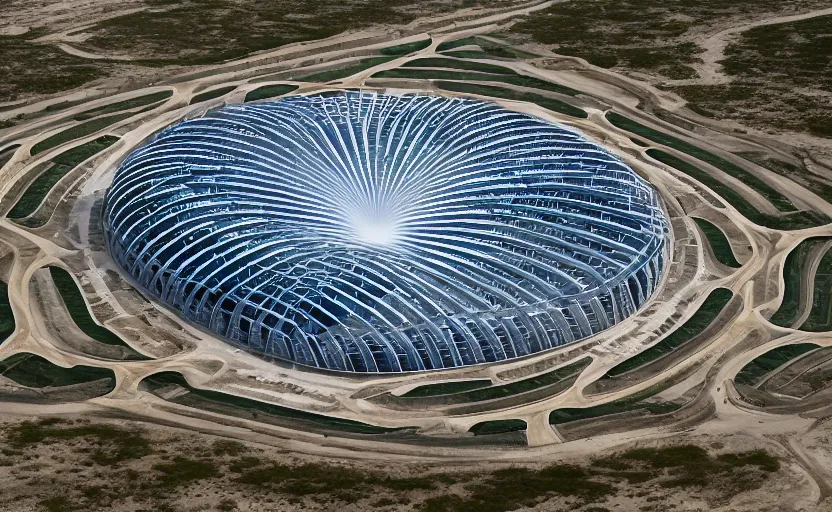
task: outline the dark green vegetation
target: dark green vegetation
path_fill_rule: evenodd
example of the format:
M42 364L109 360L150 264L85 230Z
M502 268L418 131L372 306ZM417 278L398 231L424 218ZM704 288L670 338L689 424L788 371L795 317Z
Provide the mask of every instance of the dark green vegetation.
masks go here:
M106 105L85 111L73 117L74 120L79 121L87 120L100 115L129 110L157 103L172 97L173 91L162 91L155 93L141 96L127 100Z
M763 214L753 206L739 193L735 189L710 175L706 172L671 154L657 149L648 149L647 155L688 175L708 187L723 198L748 219L755 223L772 229L791 230L804 229L828 223L829 219L823 215L810 212L797 212L781 216Z
M132 350L121 338L111 331L100 325L94 320L89 311L84 297L70 273L62 268L54 266L49 266L50 275L63 300L66 307L74 323L89 337L99 342L110 345L129 347L132 352L127 359L146 359L148 358Z
M53 135L35 144L31 149L30 154L34 156L39 153L70 141L90 135L114 124L129 118L144 111L137 112L126 112L109 116L96 118L76 125L63 131ZM152 104L148 109L156 108Z
M832 330L832 250L828 250L822 258L814 276L813 283L814 288L813 297L813 301L810 312L806 320L800 327L801 330L815 332L824 332Z
M138 459L149 455L152 451L149 441L136 433L119 427L105 424L73 423L55 418L51 418L33 422L24 422L17 425L8 432L8 444L18 450L45 444L73 443L83 439L96 447L90 454L90 462L104 466L115 466L127 461Z
M428 384L416 387L401 395L404 397L424 397L442 395L455 393L459 393L490 386L492 381L487 379L478 380L456 381L433 384Z
M679 409L682 405L672 402L662 402L649 399L672 385L666 381L612 402L584 408L565 408L553 410L549 416L550 424L556 425L579 420L589 419L627 412L643 411L653 415L670 413Z
M317 72L299 77L297 80L304 82L328 82L344 78L355 74L370 68L390 61L396 58L396 56L387 56L383 57L374 57L360 60L346 68L343 68Z
M8 292L8 285L4 282L0 280L0 345L14 332L16 326L13 312L10 303Z
M712 223L704 219L695 217L693 219L706 236L716 259L721 263L730 267L737 268L741 266L735 257L729 241L722 230Z
M475 435L486 435L511 432L520 431L524 431L528 428L525 420L513 419L508 420L497 420L480 422L472 426L468 431L471 432Z
M378 51L380 54L388 56L402 56L425 49L432 44L432 40L429 38L424 40L384 48Z
M655 471L662 471L668 479L660 483L661 487L670 488L705 487L715 480L726 482L730 481L734 493L759 487L767 475L776 472L780 469L780 461L762 449L712 456L703 448L693 445L682 445L659 448L634 448L613 457L598 459L593 463L595 467L615 468L621 471L634 471L638 473L630 473L635 480L652 479ZM739 470L751 468L758 470L749 473Z
M518 101L522 101L534 103L546 109L573 117L580 118L587 118L588 116L586 112L565 102L558 100L531 93L519 92L512 90L494 86L473 84L461 82L437 81L435 83L437 87L450 91L466 94L472 94Z
M760 381L764 377L770 372L778 368L788 362L810 351L820 348L820 346L812 343L797 344L787 345L773 349L756 358L743 367L734 380L736 383L750 386L756 386Z
M115 387L115 376L112 370L87 366L77 366L66 368L58 366L40 356L28 353L17 353L0 362L0 375L10 379L21 385L34 388L59 387L92 382L103 379L111 379L110 391Z
M780 462L763 450L721 454L713 457L705 449L691 445L631 449L615 456L595 460L591 468L565 464L560 464L538 469L518 467L498 470L491 473L477 484L465 487L471 493L464 497L454 493L425 500L421 510L429 512L503 512L524 508L532 508L556 497L567 497L575 500L569 508L574 509L591 504L605 504L607 498L621 492L619 485L627 489L650 483L663 488L677 489L692 488L698 489L713 488L716 481L726 483L726 488L722 489L720 498L727 498L738 492L759 488L771 474L779 470ZM602 506L586 510L609 510Z
M405 78L447 80L457 80L467 82L477 81L484 82L498 82L574 96L581 92L565 86L529 76L521 75L508 68L492 64L445 58L424 58L410 61L401 68L383 71L375 74L372 78ZM423 69L425 68L441 68L439 69Z
M192 388L180 373L172 372L162 372L147 377L142 381L142 385L152 392L162 388L176 386L186 389L188 393L170 400L178 403L202 409L213 410L224 413L235 413L254 417L265 421L270 417L302 421L325 429L362 434L380 434L402 430L375 426L357 421L307 412L303 411L215 391Z
M511 48L477 36L444 42L437 46L437 51L449 56L461 58L484 59L490 58L519 59L533 58L538 56L532 54ZM481 50L456 50L454 49L466 46L478 46Z
M546 465L505 465L449 471L444 464L417 467L393 462L378 466L356 462L331 462L222 439L210 442L200 433L181 434L154 428L152 440L146 431L87 420L44 419L2 426L3 466L12 467L11 477L4 483L4 493L26 504L35 499L45 510L104 511L123 509L166 512L186 508L207 495L217 510L237 510L236 500L243 498L252 510L318 508L329 511L352 505L351 510L384 510L400 505L419 512L506 512L519 509L602 511L612 509L610 499L623 493L643 504L666 499L667 493L689 492L705 502L724 502L740 492L760 488L780 467L780 461L764 450L713 454L695 445L637 448L594 459L589 466L562 462ZM33 494L30 481L43 481L48 475L51 495ZM50 457L36 457L38 448L48 444Z
M616 376L634 369L656 360L680 347L705 330L716 318L734 295L730 290L723 288L718 288L711 292L698 310L681 326L667 336L663 340L635 356L628 359L612 368L605 374L605 378Z
M591 503L602 502L616 491L614 485L595 473L575 465L558 464L540 469L533 469L520 467L497 470L489 474L476 485L470 485L470 494L464 497L457 494L452 494L431 498L425 501L421 510L425 512L504 512L524 508L529 508L557 497L564 497L577 500L576 507Z
M278 84L274 85L269 85L260 87L246 94L244 102L255 101L270 98L284 95L294 91L299 87L295 85L283 84Z
M801 289L801 273L806 268L808 257L831 239L827 237L813 237L803 241L787 255L783 269L783 276L785 285L783 301L778 309L769 320L774 324L783 327L791 327L797 319L800 302L800 298L805 291Z
M193 97L190 102L191 105L220 97L236 89L236 86L225 86L198 94Z
M529 35L540 43L558 45L554 51L561 54L580 57L595 65L606 68L617 66L653 72L672 79L695 78L696 72L688 65L698 60L697 54L701 51L696 45L680 38L694 22L675 19L663 19L656 4L647 0L631 0L618 2L588 1L558 3L540 12L534 14L512 27L512 31ZM663 3L661 8L677 12L677 16L695 16L700 9L689 1L671 1ZM716 2L709 0L701 3L708 5L703 10L716 8Z
M427 57L413 60L407 62L402 65L403 68L436 68L455 69L475 71L482 73L487 73L509 75L517 75L514 71L503 66L480 62L438 57Z
M73 148L51 159L53 165L40 174L27 188L16 204L9 212L7 216L13 219L21 219L34 213L58 181L82 162L109 147L120 139L113 136L103 136L94 140Z
M602 0L586 0L579 2L562 2L529 16L512 27L512 31L548 45L557 53L581 57L598 66L625 71L633 70L653 76L656 80L697 78L696 71L691 65L699 60L702 50L695 42L699 36L713 34L731 25L734 15L738 27L752 19L763 19L795 14L828 7L828 3L811 0L736 0L729 2L717 0L670 0L659 3L648 0L625 0L617 2ZM742 33L726 49L723 64L731 81L727 84L705 85L666 86L690 102L688 107L703 115L731 119L765 128L802 130L826 137L832 136L832 118L826 97L832 90L832 45L828 44L831 16L825 16L796 22L756 27Z
M645 126L614 112L610 111L605 115L609 122L618 128L634 133L655 142L680 151L709 164L719 169L729 175L741 181L765 197L779 210L785 212L795 211L796 209L789 199L778 192L765 182L741 167L725 159L682 140Z
M163 474L158 480L158 484L163 487L172 488L178 488L202 480L217 476L219 472L215 464L211 462L190 459L179 456L175 456L170 463L162 463L153 465L152 469Z
M153 0L151 4L157 4L165 9L142 11L102 21L90 30L92 37L83 43L84 47L99 52L118 51L153 57L139 62L148 65L197 65L221 62L295 42L321 39L376 23L393 24L406 24L418 16L414 13L405 13L402 8L422 4L427 10L452 9L453 5L441 6L425 1L416 2L401 0L369 0L362 3L338 0L322 0L314 2L264 2L253 0L187 0L180 2L165 0Z
M736 154L767 169L798 183L804 187L828 202L832 203L832 182L818 176L810 172L806 169L805 165L799 166L771 157L763 153L755 152L741 152Z
M725 49L724 72L734 78L730 84L715 86L689 86L678 91L692 103L695 110L705 115L735 119L745 123L809 132L816 136L832 138L832 118L826 98L832 91L832 46L828 43L832 30L832 16L828 15L794 22L755 27L742 33ZM758 105L767 105L761 111Z
M51 45L34 43L30 40L44 34L36 32L19 36L0 36L0 68L4 77L0 82L0 102L13 101L34 94L52 94L78 87L108 75L108 68L98 63L93 63L86 59L70 55Z
M16 151L20 146L19 144L17 145L13 145L0 150L0 168L2 168L14 155Z
M532 377L500 385L490 386L454 394L458 402L474 402L501 398L531 391L547 386L554 385L578 374L591 363L591 357L586 357L560 368Z

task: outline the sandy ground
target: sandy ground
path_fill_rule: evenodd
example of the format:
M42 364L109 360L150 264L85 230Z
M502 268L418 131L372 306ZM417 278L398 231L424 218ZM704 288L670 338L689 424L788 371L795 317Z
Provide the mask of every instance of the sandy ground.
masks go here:
M381 461L392 464L472 463L483 469L497 462L581 461L641 441L672 441L768 447L789 462L781 478L750 496L739 495L715 509L692 494L678 498L675 510L823 510L828 508L830 459L827 422L793 415L772 415L746 406L731 385L731 379L747 362L776 346L805 339L802 333L774 329L760 314L783 299L782 285L766 286L792 247L807 237L832 234L828 226L784 234L752 224L729 205L717 209L698 191L713 193L649 159L628 135L606 123L601 107L606 105L676 137L682 131L635 108L646 101L684 115L682 100L647 84L551 54L546 57L558 63L545 69L524 62L499 64L586 91L588 120L562 117L531 104L500 100L505 106L580 128L646 176L659 189L672 216L686 221L668 234L670 248L682 247L684 256L668 265L660 292L639 312L605 333L565 349L500 364L445 372L434 379L491 378L510 370L525 376L559 366L586 353L594 360L567 392L543 400L479 414L448 417L433 411L393 412L363 398L361 392L399 389L429 380L421 376L378 377L360 380L275 366L237 351L159 307L147 307L148 315L134 314L147 306L110 291L103 274L114 267L106 254L91 251L90 206L108 184L115 166L134 146L166 125L228 102L241 102L246 93L264 84L250 81L291 67L302 67L312 53L334 64L355 58L349 49L330 48L341 43L371 48L412 41L418 34L400 38L383 32L369 31L284 48L183 75L168 77L163 85L98 99L2 132L4 141L23 145L0 171L0 194L5 195L39 163L65 150L68 144L30 158L29 150L36 141L74 125L71 116L93 107L169 88L175 94L158 108L71 143L76 145L110 132L123 137L65 198L74 207L70 216L56 217L36 232L26 230L7 219L0 220L0 237L17 258L9 276L9 291L18 331L0 347L0 357L20 351L34 352L64 366L94 362L88 357L53 338L28 289L38 267L60 261L84 278L88 298L110 305L117 315L106 322L115 331L120 322L136 321L171 330L199 342L153 361L96 364L114 368L118 381L114 393L88 403L42 406L3 404L0 416L11 422L42 414L59 414L71 418L119 415L144 424L164 446L173 426L195 435L194 443L215 436L237 439L269 452L269 456L358 460L369 467ZM433 436L458 436L479 421L521 418L528 422L528 448L438 446L331 437L206 413L200 415L137 389L142 378L159 370L181 371L192 385L257 397L289 406L308 408L336 406L338 416L392 427L416 425ZM661 339L655 334L690 319L711 289L725 285L744 298L743 310L732 323L688 359L657 374L610 393L591 395L582 392L614 365ZM589 438L569 439L548 423L548 413L555 408L592 406L625 397L682 374L695 365L701 365L685 382L665 391L665 397L681 397L694 383L704 386L694 407L715 412L692 424L622 422L624 429ZM434 44L417 54L396 59L341 81L337 87L387 88L392 92L413 92L412 84L385 84L368 77L418 57L432 56L440 42L489 31L512 16L546 7L541 3L516 11L459 19L447 15L430 32ZM709 265L701 233L685 217L692 212L718 212L732 228L732 242L744 248L743 267L732 272ZM784 142L748 137L711 125L699 125L689 140L727 156L729 147L778 148ZM832 213L831 207L816 195L759 167L752 172L805 206ZM195 92L226 84L239 86L231 95L194 106L186 105ZM761 196L737 182L736 189L762 210L776 212ZM813 335L814 343L832 347L832 334ZM323 84L300 84L299 95L323 89ZM92 12L102 11L105 1L81 4ZM758 331L762 341L739 350ZM632 510L635 502L622 499L619 510ZM298 504L278 503L273 510L289 510ZM13 487L20 496L24 487Z

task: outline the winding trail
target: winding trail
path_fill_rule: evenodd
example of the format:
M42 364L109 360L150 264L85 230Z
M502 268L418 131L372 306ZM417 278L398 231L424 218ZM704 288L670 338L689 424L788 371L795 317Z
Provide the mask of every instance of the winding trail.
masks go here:
M706 50L699 56L703 62L690 65L699 73L699 78L682 80L669 80L667 84L680 85L717 85L731 82L731 77L725 74L723 67L719 62L724 59L724 51L736 35L756 27L794 22L816 17L832 14L832 7L795 15L783 16L759 20L748 24L730 28L717 33L698 44Z

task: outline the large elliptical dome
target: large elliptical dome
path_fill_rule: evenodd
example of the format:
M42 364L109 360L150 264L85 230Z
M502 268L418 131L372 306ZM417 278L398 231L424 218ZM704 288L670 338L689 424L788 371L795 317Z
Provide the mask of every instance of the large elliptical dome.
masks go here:
M666 220L655 190L626 165L573 130L492 104L474 100L422 95L401 96L344 92L292 97L271 103L228 106L166 129L129 156L118 169L107 195L104 219L111 253L117 262L150 294L232 343L262 354L322 368L360 372L393 372L445 368L510 359L580 340L611 326L636 311L656 288L663 266Z

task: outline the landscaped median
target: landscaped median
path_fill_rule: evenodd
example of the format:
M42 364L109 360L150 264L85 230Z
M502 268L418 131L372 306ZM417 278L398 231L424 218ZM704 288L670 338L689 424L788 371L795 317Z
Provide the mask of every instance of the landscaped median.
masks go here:
M112 136L103 136L94 140L68 150L51 159L52 165L38 175L26 189L21 197L6 216L12 219L23 219L34 213L43 202L56 184L65 176L83 162L114 144L120 138ZM24 221L20 223L32 227L38 227L41 222L34 222L28 223Z
M97 323L90 314L84 297L69 272L57 266L49 266L50 274L73 321L87 336L101 343L124 347L128 350L126 359L135 360L145 360L149 358L137 352L113 332Z
M617 365L608 371L603 378L614 377L638 368L656 360L674 351L704 331L721 313L733 296L733 292L725 288L718 288L711 292L697 311L683 324L659 342L649 348Z
M384 393L369 400L391 408L444 409L447 414L461 415L503 408L522 403L526 403L554 396L566 390L592 361L591 357L584 357L567 365L542 373L503 384L491 385L489 380L478 379L430 384L419 386L400 396Z
M721 263L729 267L738 268L742 265L736 259L728 239L723 231L711 222L701 218L692 218L705 235L707 239L715 258Z
M169 401L202 410L207 410L240 418L253 419L267 423L290 425L300 422L306 426L357 434L382 434L406 430L413 430L417 427L389 428L372 425L358 421L323 414L313 413L212 390L201 389L192 387L181 374L174 372L159 372L143 379L141 385L143 389ZM167 392L178 388L183 392L168 396Z
M551 111L577 118L587 118L588 114L584 110L562 101L536 94L517 91L495 86L474 84L463 82L456 82L439 80L435 82L436 86L445 90L466 94L472 94L509 100L528 102L536 104Z
M54 401L65 401L84 400L107 394L115 388L116 379L113 371L105 368L81 365L69 367L59 366L39 355L23 352L12 355L0 361L0 376L1 376L29 389L0 389L0 398L7 400L37 401L41 400Z
M719 180L708 173L680 158L665 151L657 149L648 149L645 154L656 160L670 166L707 186L735 208L745 217L755 223L772 229L791 230L804 229L829 223L829 218L817 213L801 211L780 216L770 215L762 213L748 202L742 195L729 185Z
M813 237L802 241L787 255L783 268L784 289L782 302L777 310L770 318L770 322L781 327L803 327L793 325L798 319L801 300L809 291L803 287L803 273L807 268L809 257L821 250L828 242L832 241L832 237ZM830 294L827 283L830 270L830 260L832 251L827 251L816 271L823 277L813 291L818 294L814 302L817 306L813 308L815 316L809 326L814 328L806 330L831 330L828 319ZM810 280L809 285L813 284L816 280Z

